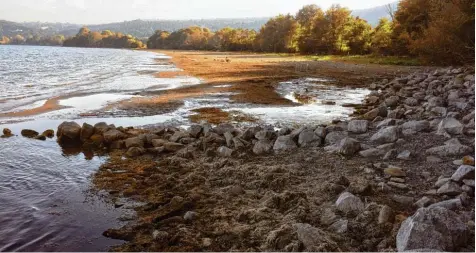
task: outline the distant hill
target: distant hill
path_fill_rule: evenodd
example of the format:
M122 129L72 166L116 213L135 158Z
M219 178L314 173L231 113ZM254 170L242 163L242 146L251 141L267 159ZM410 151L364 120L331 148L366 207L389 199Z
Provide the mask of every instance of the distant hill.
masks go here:
M136 37L141 38L149 37L157 30L174 31L194 25L208 28L212 30L218 30L225 27L240 28L259 30L269 19L268 17L261 18L241 18L219 19L183 20L136 20L113 23L94 25L87 25L93 31L98 31L109 30L126 34L130 34ZM66 36L74 36L82 26L78 24L60 23L51 23L33 22L19 23L2 20L0 20L0 36L12 36L19 34L24 36L35 35L51 35L62 34ZM374 26L378 24L378 20L383 17L389 17L386 6L385 5L367 9L355 10L351 13L355 16L358 16L366 20ZM396 11L398 1L390 4Z
M373 7L373 8L357 10L353 10L352 13L353 16L357 16L368 21L368 23L372 25L372 26L376 26L381 18L386 17L386 18L390 18L390 16L388 12L387 5L383 5L381 6ZM391 8L395 11L397 10L398 4L399 1L397 1L389 4Z

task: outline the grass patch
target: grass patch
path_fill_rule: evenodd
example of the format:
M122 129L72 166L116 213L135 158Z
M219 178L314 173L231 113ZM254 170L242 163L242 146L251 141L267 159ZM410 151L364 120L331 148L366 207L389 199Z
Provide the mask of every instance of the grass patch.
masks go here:
M423 64L417 59L409 57L389 56L365 55L350 55L346 56L334 55L324 55L320 56L304 56L308 59L316 61L336 61L353 63L366 64L392 65L413 66L418 66Z

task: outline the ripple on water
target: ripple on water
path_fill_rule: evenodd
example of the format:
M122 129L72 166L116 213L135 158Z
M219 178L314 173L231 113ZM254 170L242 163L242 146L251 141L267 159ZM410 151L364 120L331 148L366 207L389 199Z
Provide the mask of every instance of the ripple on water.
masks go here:
M40 141L17 137L5 139L0 139L0 237L0 251L104 251L110 246L121 242L106 238L101 235L104 230L121 224L116 220L120 215L119 211L96 196L90 196L86 193L90 186L89 177L104 161L105 157L97 157L87 160L84 154L74 155L65 155L54 140Z

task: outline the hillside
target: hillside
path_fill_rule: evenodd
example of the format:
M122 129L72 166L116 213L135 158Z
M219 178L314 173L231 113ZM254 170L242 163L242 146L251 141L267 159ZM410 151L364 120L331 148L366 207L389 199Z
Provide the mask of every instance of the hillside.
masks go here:
M214 31L225 27L240 28L259 30L269 19L267 16L260 18L237 18L215 19L185 20L136 20L113 23L93 25L87 25L93 31L98 31L109 30L126 34L130 34L136 37L143 38L151 36L157 30L175 31L184 28L196 25L196 26L207 27ZM19 34L24 36L33 35L49 35L62 34L66 36L74 36L82 25L78 24L60 23L49 23L37 22L19 23L2 20L0 20L0 36L12 36ZM352 14L366 20L372 25L376 25L380 18L389 16L385 5L368 9L354 10ZM396 10L398 2L395 2L390 5Z
M358 16L363 19L367 20L372 26L376 26L381 18L385 17L390 18L390 16L388 12L387 5L381 5L383 6L379 6L367 9L355 10L351 11L353 16ZM395 2L391 3L390 2L390 6L393 11L396 11L398 6L398 1Z

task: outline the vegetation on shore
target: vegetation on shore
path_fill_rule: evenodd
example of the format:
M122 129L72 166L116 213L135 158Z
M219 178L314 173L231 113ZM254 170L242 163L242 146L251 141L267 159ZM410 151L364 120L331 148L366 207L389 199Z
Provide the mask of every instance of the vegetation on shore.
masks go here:
M398 10L392 14L393 21L383 18L375 28L359 17L353 17L349 9L334 5L325 11L315 5L304 6L296 15L280 15L271 19L257 32L253 30L226 28L213 32L209 29L195 26L186 28L173 32L158 30L147 42L148 48L165 49L239 51L269 52L278 53L299 53L309 55L365 55L369 54L414 57L418 57L426 63L449 64L462 64L474 61L474 1L463 0L447 1L423 0L402 0L399 5Z

